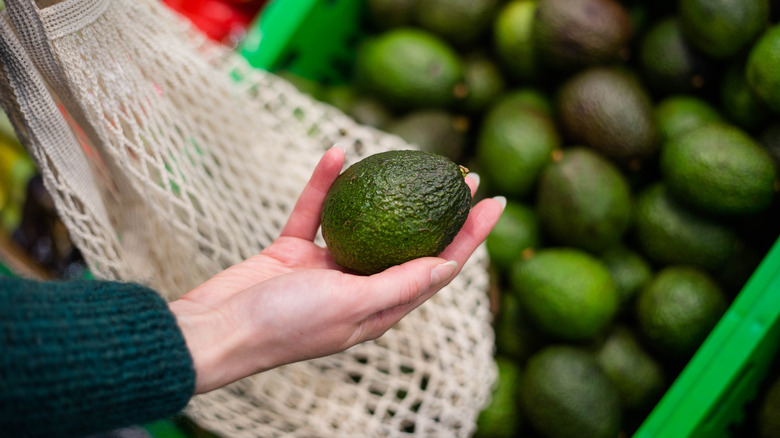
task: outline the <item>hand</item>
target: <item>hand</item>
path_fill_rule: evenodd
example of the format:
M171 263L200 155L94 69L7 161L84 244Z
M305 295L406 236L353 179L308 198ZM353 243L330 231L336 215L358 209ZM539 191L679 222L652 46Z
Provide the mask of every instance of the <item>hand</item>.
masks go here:
M327 249L312 243L320 224L320 213L327 191L342 169L345 154L339 148L332 148L323 156L301 194L279 238L258 254L218 274L170 305L182 330L196 369L196 393L211 391L241 378L285 364L334 354L362 342L378 338L406 315L451 281L468 258L485 238L497 221L506 201L501 198L483 200L473 207L465 224L454 240L439 257L419 258L370 276L352 275L336 264ZM466 177L473 194L478 183L476 178Z

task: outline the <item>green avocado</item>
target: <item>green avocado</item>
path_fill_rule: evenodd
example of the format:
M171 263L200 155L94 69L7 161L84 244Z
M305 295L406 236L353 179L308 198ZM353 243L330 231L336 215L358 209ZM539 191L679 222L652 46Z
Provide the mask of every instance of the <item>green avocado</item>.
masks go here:
M418 28L403 27L393 29L373 36L365 40L356 48L354 68L354 79L360 91L376 97L392 109L401 112L415 109L437 107L448 107L456 102L457 90L462 82L464 73L461 57L448 42L435 34Z
M543 170L537 183L537 210L542 228L553 240L562 245L578 247L594 252L599 252L621 240L631 222L632 206L630 186L624 175L616 165L592 149L581 146L573 146L562 150Z
M590 146L614 161L622 163L629 163L635 160L646 161L656 154L659 148L657 121L654 119L652 98L645 86L630 70L617 67L597 66L580 72L568 78L557 91L557 109L563 132L568 135L570 143L578 143Z
M398 150L374 154L350 166L335 180L326 196L321 215L323 237L337 264L359 273L369 275L416 258L437 255L449 245L465 222L471 207L471 192L464 179L467 170L442 155L416 150Z
M481 412L477 420L477 429L474 436L478 438L510 438L516 436L522 424L522 418L520 414L519 401L520 397L519 388L522 372L518 363L507 357L497 356L495 360L498 370L498 378L493 389L489 405Z
M520 410L523 417L540 436L560 438L586 437L591 438L614 438L620 436L623 411L618 390L592 354L583 349L567 344L551 344L528 359L520 379Z
M533 42L541 63L547 70L570 73L589 66L609 64L627 58L631 40L634 34L630 15L623 3L613 0L540 0L533 20Z

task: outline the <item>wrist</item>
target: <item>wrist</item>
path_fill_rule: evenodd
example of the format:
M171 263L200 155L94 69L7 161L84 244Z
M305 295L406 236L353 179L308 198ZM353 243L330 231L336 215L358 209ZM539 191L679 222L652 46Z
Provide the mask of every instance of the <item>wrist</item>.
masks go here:
M191 356L196 375L195 394L211 391L239 379L243 376L237 366L241 364L234 358L242 343L239 331L231 329L229 323L218 311L198 303L184 299L169 303L169 308L175 316Z

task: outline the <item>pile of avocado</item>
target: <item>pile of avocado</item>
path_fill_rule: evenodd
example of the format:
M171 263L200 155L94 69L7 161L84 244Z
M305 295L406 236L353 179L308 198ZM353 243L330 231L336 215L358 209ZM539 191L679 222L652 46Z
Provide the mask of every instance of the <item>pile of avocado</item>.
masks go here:
M711 330L780 233L778 166L780 162L780 1L765 0L366 0L365 35L355 50L354 71L348 84L305 84L314 96L339 108L359 122L397 135L427 151L443 155L482 176L477 197L503 195L509 200L505 211L486 243L494 279L496 352L499 374L492 401L479 418L477 437L613 437L633 434ZM780 414L759 406L743 427L750 436L780 436ZM755 403L780 401L778 390Z

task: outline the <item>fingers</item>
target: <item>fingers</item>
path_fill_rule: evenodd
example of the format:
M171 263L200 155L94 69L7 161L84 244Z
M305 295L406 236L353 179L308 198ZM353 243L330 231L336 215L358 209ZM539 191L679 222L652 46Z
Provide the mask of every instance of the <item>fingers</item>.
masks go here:
M466 175L465 181L470 188L472 197L474 196L478 188L480 182L480 178L478 174L474 172L471 172Z
M361 301L367 306L362 312L365 316L358 328L357 338L363 341L377 338L394 325L402 318L427 300L437 291L446 285L455 275L458 265L456 261L449 261L439 258L430 257L417 259L390 268L380 273L364 278L366 283L363 287L370 295Z
M324 154L315 168L310 179L304 188L296 203L286 224L282 231L281 236L301 238L307 240L313 240L320 224L320 215L323 203L328 191L334 180L338 177L344 162L344 151L337 147L333 147Z
M483 242L498 220L506 204L506 198L499 196L483 200L473 207L464 225L453 241L439 256L448 260L455 260L461 267L478 246Z

